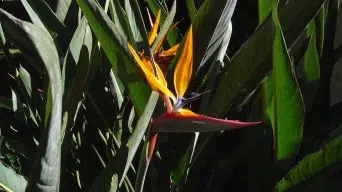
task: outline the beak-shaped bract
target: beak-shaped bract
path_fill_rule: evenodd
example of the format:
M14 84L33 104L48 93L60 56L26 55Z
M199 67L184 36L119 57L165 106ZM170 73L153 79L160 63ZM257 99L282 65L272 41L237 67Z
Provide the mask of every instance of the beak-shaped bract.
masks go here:
M223 131L235 129L245 127L253 126L262 123L260 122L242 122L235 120L227 120L215 118L197 114L189 110L185 109L181 109L177 112L165 113L153 120L152 126L155 133L162 132L208 132Z

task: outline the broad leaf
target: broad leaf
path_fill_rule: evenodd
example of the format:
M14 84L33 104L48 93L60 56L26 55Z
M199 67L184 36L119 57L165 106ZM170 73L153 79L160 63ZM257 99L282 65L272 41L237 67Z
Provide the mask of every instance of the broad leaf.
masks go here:
M321 172L325 169L333 165L342 161L342 136L340 136L327 143L323 148L316 152L310 154L305 157L289 171L281 181L279 181L275 188L277 192L278 191L285 191L290 188L296 185L306 181L313 177L317 174Z
M288 52L278 18L277 8L279 3L275 3L272 11L273 25L275 30L275 34L272 51L272 60L273 66L272 77L273 99L271 104L267 111L271 120L274 134L274 147L276 158L279 160L289 158L296 154L299 148L301 141L304 122L304 104L300 90Z
M130 137L127 143L121 147L119 151L112 160L108 163L107 167L103 170L97 178L92 187L92 191L117 191L120 187L123 182L131 163L142 140L145 132L150 122L151 117L157 102L159 94L158 92L153 91L150 97L145 109L143 113L138 121L136 128Z
M190 164L192 160L196 145L199 133L195 133L195 135L193 139L186 149L184 153L181 156L176 165L172 170L170 176L176 187L181 186L182 186L183 183L185 183L187 178L190 167Z
M187 8L190 20L193 22L196 17L198 11L195 5L195 4L194 0L186 0Z
M88 73L90 68L93 43L91 31L84 17L76 30L74 35L70 43L69 49L67 54L66 61L63 66L65 69L63 70L64 74L64 100L63 113L67 112L69 121L68 126L71 126L71 122L73 123L75 117L74 117L78 103L81 99L84 88L87 81Z
M317 47L317 51L319 55L319 57L322 56L323 47L324 43L324 38L325 22L325 18L326 10L324 5L326 4L326 3L322 5L319 12L318 13L315 18L315 27L316 37Z
M38 191L58 191L59 187L60 167L60 158L61 124L62 102L62 94L63 92L61 74L59 59L56 48L50 35L44 30L30 23L17 19L6 12L0 9L0 20L6 33L6 37L10 38L21 47L24 53L26 53L36 61L45 65L50 80L52 99L52 105L50 123L49 127L45 130L42 138L39 144L39 148L28 186L28 190Z
M161 26L159 33L158 31L158 35L155 40L152 46L151 51L153 54L154 52L154 51L160 41L163 40L163 39L168 32L170 27L171 26L175 16L176 12L176 0L173 3L171 10L164 21L162 27Z
M258 0L258 9L259 23L262 23L267 17L271 11L272 9L272 4L274 0Z
M136 0L124 0L125 8L128 19L134 38L136 42L144 42L145 46L148 47L147 44L147 33L145 27L140 10L138 3Z
M112 16L114 23L118 30L120 34L130 40L128 41L131 42L135 47L135 42L134 37L131 30L127 16L120 4L119 0L114 0L110 2L109 9Z
M222 76L219 82L208 109L209 114L217 116L223 115L233 104L233 100L235 104L241 103L259 84L270 71L272 67L271 62L271 52L273 43L274 33L270 16L268 16L260 26L256 30L253 34L242 46L237 53L233 56L231 60L224 68L222 72ZM315 1L305 0L299 1L291 0L281 8L279 17L287 44L291 47L295 40L301 33L317 13L324 1L324 0Z
M60 21L64 22L67 16L69 9L71 6L72 0L57 0L57 3L55 13L57 17L58 17Z
M212 57L215 52L221 45L230 24L232 15L234 11L236 3L236 0L220 1L216 1L206 0L201 6L195 18L193 23L194 43L194 53L196 53L194 56L194 70L197 75L200 69L204 66L210 57ZM208 70L208 65L203 68Z
M24 192L27 185L27 182L23 176L18 175L15 171L10 168L5 166L5 165L0 162L0 190L2 187L5 191L12 192Z
M305 53L304 56L304 75L307 82L310 82L319 80L320 76L320 71L319 56L317 48L318 43L316 43L316 27L315 22L311 21L307 29L307 35L309 39L309 43Z
M0 108L9 109L7 110L13 111L12 105L12 101L11 99L0 96Z
M138 113L141 114L147 102L150 89L144 81L142 77L138 72L137 68L134 66L134 62L130 59L128 55L127 40L120 35L116 27L98 4L93 0L77 0L79 5L86 17L88 21L91 28L92 29L105 52L112 65L113 70L118 76L123 83L124 83L128 93Z
M69 33L66 27L59 19L44 0L22 0L22 2L31 19L33 23L42 28L47 30L54 39L57 45L58 50L63 52L61 53L65 52L68 46L68 42L70 37Z

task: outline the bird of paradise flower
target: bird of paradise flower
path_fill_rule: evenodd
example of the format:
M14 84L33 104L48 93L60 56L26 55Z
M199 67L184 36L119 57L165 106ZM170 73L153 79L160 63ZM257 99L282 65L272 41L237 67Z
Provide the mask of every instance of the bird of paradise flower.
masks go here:
M227 120L210 117L195 113L188 109L183 108L184 104L184 97L191 79L193 64L193 37L192 28L190 25L183 47L182 51L176 65L174 72L174 85L176 96L167 86L167 82L161 69L155 60L146 56L142 53L138 54L130 44L127 45L134 59L144 74L146 79L153 90L158 91L163 99L166 106L166 112L153 120L151 125L152 133L150 136L150 141L147 159L151 160L157 137L157 132L195 132L193 129L186 130L186 126L197 126L196 132L210 132L227 130L244 127L252 126L261 123L259 122L242 122L235 120ZM160 12L158 12L156 21L153 26L148 38L150 46L156 38L157 28L159 22ZM179 46L177 45L166 51L167 56L175 55ZM163 52L158 53L158 51L153 54L157 54L163 56Z

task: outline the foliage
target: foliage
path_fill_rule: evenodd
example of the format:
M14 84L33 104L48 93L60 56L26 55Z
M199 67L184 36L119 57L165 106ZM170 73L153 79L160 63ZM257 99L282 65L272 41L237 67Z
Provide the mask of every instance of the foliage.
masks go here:
M334 40L338 35L339 0L296 1L272 0L239 1L235 0L189 0L185 1L157 0L140 1L136 0L22 0L1 2L0 21L0 190L11 191L234 191L339 191L337 186L341 181L342 144L341 125L342 103L331 103L330 98L335 92L330 90L333 73L341 73L335 65L341 55L341 47L334 45Z

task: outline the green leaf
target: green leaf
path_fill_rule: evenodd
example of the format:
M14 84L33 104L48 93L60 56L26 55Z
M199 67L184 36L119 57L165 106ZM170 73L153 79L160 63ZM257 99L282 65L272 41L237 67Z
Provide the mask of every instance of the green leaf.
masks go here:
M109 9L111 14L114 21L114 23L117 27L121 35L128 38L131 43L135 46L135 42L134 37L131 30L127 16L120 4L118 0L114 0L112 1L111 1Z
M317 47L317 51L319 55L319 57L322 56L323 47L324 43L324 39L325 21L325 12L326 12L324 4L323 4L320 9L320 10L317 14L315 18L315 27L316 37Z
M12 111L13 109L15 119L20 122L26 122L26 117L25 112L23 107L24 107L22 103L18 97L18 95L15 90L12 89L11 91L12 93Z
M153 91L151 95L144 111L137 123L137 125L133 132L128 141L125 145L121 147L117 154L115 155L114 159L109 162L106 168L102 171L93 184L92 191L116 191L121 185L126 175L131 163L142 140L145 132L150 122L152 114L156 105L159 96L158 92Z
M161 1L157 0L145 0L147 3L149 7L152 11L154 15L156 15L158 11L158 10L162 10L161 19L161 21L163 21L162 17L164 16L165 19L166 15L167 14L163 13L165 11L165 7L161 4Z
M267 111L270 117L274 134L274 145L276 158L279 160L289 158L296 154L301 143L304 121L304 104L297 80L296 79L292 63L291 62L278 18L278 14L277 10L278 6L276 2L273 7L272 14L273 22L275 30L275 34L272 53L273 59L272 84L273 90L273 100L271 105Z
M338 61L342 55L342 45L341 45L335 49L333 54L334 56L334 62Z
M123 91L120 87L120 85L117 78L114 74L112 70L110 72L110 77L112 85L112 89L114 89L114 91L117 101L118 107L120 110L124 101L124 98Z
M171 10L164 21L162 27L161 26L159 33L158 31L158 35L155 40L152 46L151 51L153 54L156 47L161 40L163 40L164 36L167 34L170 27L171 26L175 16L176 12L176 0L173 3Z
M208 69L209 66L205 64L211 56L215 57L215 53L220 46L221 46L222 42L226 35L231 19L233 13L236 5L236 0L222 1L216 1L206 0L202 5L199 10L193 23L194 43L194 53L196 53L193 58L194 66L194 70L197 74L201 68Z
M169 18L170 12L168 13L158 1L154 0L146 0L147 3L149 7L154 15L155 17L157 14L158 10L161 10L160 25L164 25L164 23L166 20L168 16ZM166 37L169 44L171 46L175 45L177 42L177 36L179 35L179 31L177 27L167 32L167 37ZM177 1L174 1L174 5L175 3ZM173 22L173 19L172 20Z
M2 48L6 43L6 38L5 38L1 24L0 22L0 36L1 44L0 44Z
M267 114L266 109L269 105L271 102L273 93L272 92L272 80L270 76L267 76L265 80L262 85L262 91L264 100L263 101L263 106L265 110L262 111ZM272 9L272 4L273 0L258 0L258 8L259 24L261 24L267 17L271 11ZM266 114L265 116L267 116Z
M222 115L235 104L238 104L245 100L248 95L252 92L272 69L271 60L271 52L273 43L274 33L270 15L264 21L256 30L251 37L247 40L224 68L222 71L222 76L215 91L207 111L211 115L218 116ZM308 0L297 1L295 0L290 0L280 9L280 21L287 44L292 46L296 38L300 35L307 25L313 18L319 10L325 0L314 1Z
M196 17L198 11L195 5L194 0L186 0L187 8L189 17L192 22L191 23L193 22Z
M264 18L265 20L271 11L272 9L272 4L274 0L258 0L258 8L259 24L261 24L264 20Z
M70 7L72 2L72 0L57 0L55 12L55 14L59 19L60 21L64 22L66 18Z
M0 20L6 33L6 37L10 38L21 47L23 51L38 62L45 65L50 80L52 97L52 109L49 127L45 130L42 138L40 142L38 153L36 157L35 164L32 170L32 175L28 184L28 189L35 191L58 191L59 187L60 167L60 158L61 123L62 103L62 94L63 92L59 59L56 48L50 35L44 30L30 23L18 19L6 12L0 9Z
M24 192L27 185L27 182L23 176L19 175L12 170L11 168L7 167L3 164L0 161L0 189L2 188L9 192Z
M320 150L310 154L305 157L298 163L292 168L288 172L277 184L275 188L277 192L278 191L285 191L289 188L308 180L325 169L337 163L342 161L342 135L336 138L328 143Z
M175 186L182 186L183 183L185 183L189 172L190 166L190 164L192 160L196 145L199 133L195 133L194 137L190 144L188 146L185 151L181 156L176 165L172 170L171 172L171 176L170 176Z
M150 161L148 158L149 149L150 141L146 139L143 145L142 152L141 152L139 164L136 178L135 183L135 191L143 192L144 184ZM155 137L157 137L156 135ZM155 146L155 143L154 144Z
M27 70L21 66L19 66L18 70L20 81L20 83L24 86L22 87L26 90L23 92L27 93L30 98L32 97L32 90L31 81L31 77Z
M138 3L136 0L126 0L124 1L125 5L125 8L126 12L133 35L134 36L135 42L144 42L145 46L148 47L147 41L148 42L147 34L145 26L143 20Z
M312 20L308 26L307 30L307 34L309 38L309 42L308 46L304 55L304 75L307 82L310 82L319 80L320 76L320 68L319 57L317 49L316 36L316 29L315 24Z
M33 23L42 28L42 29L46 29L54 39L57 45L58 49L64 53L67 49L70 36L68 33L68 29L66 27L59 19L44 0L22 0L22 3L30 17Z
M340 2L340 0L330 0L326 1L327 9L326 22L325 26L328 26L325 28L324 41L324 46L322 54L320 76L320 80L318 88L319 90L315 97L314 104L310 110L310 114L313 118L318 117L325 113L329 110L330 104L330 94L331 90L330 89L331 77L333 72L334 66L334 46L338 17Z
M63 67L66 69L62 70L66 72L62 75L64 75L64 84L63 113L67 113L68 117L67 130L73 125L76 118L75 114L77 110L77 107L82 98L82 94L84 91L88 76L89 71L91 66L91 56L93 44L92 34L90 29L87 23L84 17L76 30L74 35L70 43L69 49L67 53L67 57Z
M117 74L120 79L125 85L127 91L139 115L142 113L147 102L150 89L145 82L142 77L138 72L133 62L129 57L127 45L127 40L122 37L119 33L116 27L109 18L104 12L101 7L92 0L76 0L85 15L87 19L92 30L100 43L112 65L113 70L115 74Z
M9 109L7 110L13 111L12 105L12 101L11 99L0 96L0 108Z

